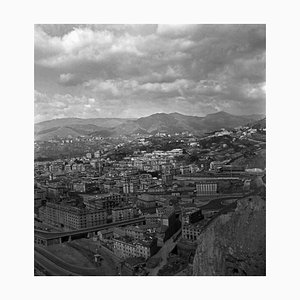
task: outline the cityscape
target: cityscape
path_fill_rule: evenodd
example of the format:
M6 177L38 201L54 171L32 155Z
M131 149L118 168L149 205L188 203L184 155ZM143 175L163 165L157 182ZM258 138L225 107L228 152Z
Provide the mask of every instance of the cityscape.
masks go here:
M35 25L35 93L34 158L34 276L266 276L266 124L265 101L265 25L43 25Z

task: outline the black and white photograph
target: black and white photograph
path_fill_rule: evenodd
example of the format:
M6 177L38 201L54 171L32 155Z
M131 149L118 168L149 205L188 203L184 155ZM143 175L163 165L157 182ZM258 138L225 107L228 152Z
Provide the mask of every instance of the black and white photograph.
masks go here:
M31 1L10 0L1 4L1 119L1 299L76 300L104 299L109 300L231 300L300 299L298 286L299 254L299 203L297 192L299 184L299 84L300 54L298 3L294 0L272 2L262 1L141 0Z
M34 24L34 266L34 276L266 276L266 132L266 24Z

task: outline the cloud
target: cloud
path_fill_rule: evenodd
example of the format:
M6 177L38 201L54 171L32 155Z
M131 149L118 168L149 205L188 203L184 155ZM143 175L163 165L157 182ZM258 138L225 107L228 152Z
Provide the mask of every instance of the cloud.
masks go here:
M59 75L59 84L66 86L75 86L80 84L84 82L82 78L80 78L74 74L68 73L63 73Z
M140 38L125 34L124 36L116 37L113 32L105 30L101 31L94 31L89 28L76 28L61 37L52 37L48 35L39 27L37 27L35 33L35 51L37 55L36 63L48 67L58 67L62 65L67 65L77 61L87 60L88 61L101 61L106 59L110 55L116 55L122 53L128 53L136 55L141 55L136 46Z
M183 24L163 25L165 24L161 25L158 25L157 30L157 34L162 36L171 37L179 37L186 36L193 33L197 30L198 26L199 25Z
M200 115L220 109L235 113L249 114L264 111L265 101L265 46L266 34L264 25L195 25L176 24L172 25L35 25L35 59L36 89L41 95L36 94L36 105L46 114L46 106L54 112L61 115L82 114L94 116L125 116L137 117L141 114L149 114L156 111L178 111L183 113ZM63 109L60 113L57 109Z

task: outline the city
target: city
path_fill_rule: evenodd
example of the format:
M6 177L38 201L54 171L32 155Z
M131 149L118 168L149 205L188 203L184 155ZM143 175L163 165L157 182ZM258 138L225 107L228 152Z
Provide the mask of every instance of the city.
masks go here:
M35 24L34 29L34 185L34 276L266 276L266 28L265 24L175 24L171 25L157 24Z
M222 214L230 214L236 210L237 205L252 198L259 203L265 201L265 184L266 180L265 163L265 139L266 133L265 118L231 129L221 129L202 135L195 135L189 132L145 134L135 134L128 137L99 137L54 138L48 141L36 141L34 202L35 212L35 275L196 275L198 271L194 262L199 238L211 222ZM83 150L75 157L45 160L46 154L58 153L65 145ZM263 274L266 266L262 264L256 272ZM86 152L84 145L87 146L95 152Z
M297 195L299 176L299 116L297 91L300 43L296 1L281 3L225 1L99 1L73 1L32 2L3 2L2 51L3 68L1 152L2 156L2 191L1 246L3 299L37 299L50 300L131 299L213 299L222 300L299 299L300 294L297 285L299 258L299 201Z

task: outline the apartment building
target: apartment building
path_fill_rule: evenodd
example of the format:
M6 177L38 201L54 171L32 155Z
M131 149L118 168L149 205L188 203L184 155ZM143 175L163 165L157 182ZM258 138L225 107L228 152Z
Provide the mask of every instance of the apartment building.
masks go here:
M87 208L92 210L99 209L104 209L110 214L112 209L120 204L123 200L123 196L117 193L107 193L103 194L87 195L82 195L83 201Z
M114 222L123 221L121 220L126 220L134 218L134 208L131 206L125 206L123 207L116 207L112 209L112 221Z
M80 229L100 225L106 223L107 215L106 210L99 210L101 209L94 210L90 210L86 208L83 208L66 205L63 204L47 203L46 206L41 208L43 210L40 215L44 222L62 228L60 229L73 230Z
M138 257L142 257L146 259L150 258L155 252L157 249L157 239L155 238L141 239L135 239L131 237L127 236L123 236L122 238L121 236L117 238L113 238L113 250L116 255L121 258Z

